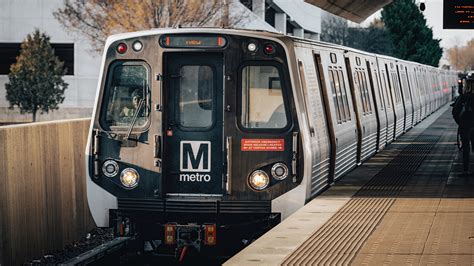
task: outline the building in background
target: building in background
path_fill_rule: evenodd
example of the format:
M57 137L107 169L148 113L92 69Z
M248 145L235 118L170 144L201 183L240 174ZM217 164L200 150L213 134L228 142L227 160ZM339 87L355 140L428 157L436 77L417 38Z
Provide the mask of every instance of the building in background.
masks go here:
M12 110L8 109L9 103L6 99L5 83L8 83L9 66L16 61L15 57L19 54L21 42L36 28L50 36L50 40L57 56L64 62L68 70L64 79L69 85L65 92L65 99L58 110L53 111L48 114L38 114L38 121L68 118L88 117L92 114L91 108L94 102L101 56L90 51L90 47L86 41L78 36L69 35L53 16L53 12L62 4L63 0L0 0L0 123L9 122L31 122L31 114L21 115L18 108Z
M91 116L96 93L98 77L100 69L101 55L93 52L86 39L79 35L70 33L54 18L53 13L63 4L63 0L0 0L0 124L7 123L31 122L31 114L20 114L19 108L9 109L9 103L6 99L5 83L7 83L10 65L14 63L20 51L20 43L36 28L50 36L50 40L56 54L60 60L65 62L67 73L64 79L69 85L65 92L65 99L58 110L51 111L47 114L38 114L37 121L87 117ZM237 27L273 31L294 36L319 40L321 25L321 13L320 9L301 0L235 0L235 12L245 11L248 15Z

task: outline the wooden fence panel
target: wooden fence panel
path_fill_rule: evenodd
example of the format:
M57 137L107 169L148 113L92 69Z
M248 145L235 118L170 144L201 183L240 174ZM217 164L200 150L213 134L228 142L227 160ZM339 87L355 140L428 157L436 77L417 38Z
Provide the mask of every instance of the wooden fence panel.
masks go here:
M58 249L79 238L95 226L89 211L86 196L85 167L85 158L84 154L90 120L86 119L39 123L25 125L0 127L0 265L17 265L51 251Z

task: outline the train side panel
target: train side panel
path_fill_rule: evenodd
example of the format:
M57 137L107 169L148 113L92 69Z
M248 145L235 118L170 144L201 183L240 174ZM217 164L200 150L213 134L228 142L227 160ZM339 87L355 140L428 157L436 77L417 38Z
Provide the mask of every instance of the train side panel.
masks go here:
M325 77L321 74L322 67L320 64L320 55L315 52L314 45L295 42L295 51L298 68L299 79L302 88L301 92L304 97L304 108L306 111L306 116L309 130L308 135L310 140L306 142L311 150L311 175L309 179L307 198L312 198L329 186L330 164L331 141L328 125L328 119L326 115L326 107L323 102L322 87Z
M404 126L404 132L408 131L413 125L413 104L408 81L407 70L406 64L399 62L396 67L397 67L397 71L399 80L399 83L403 100L405 113Z
M386 146L387 142L387 134L389 121L389 117L387 113L393 114L393 112L389 111L387 103L386 90L382 86L379 70L377 64L375 57L367 56L366 58L367 66L369 70L369 78L372 90L373 100L375 106L377 117L377 150L381 150ZM393 124L393 117L390 117L392 122Z
M414 65L408 62L407 66L407 70L409 86L411 95L413 102L413 108L414 112L413 117L413 125L415 125L421 121L421 112L420 114L422 104L421 102L420 89L416 81L416 79L415 74L416 76Z
M343 175L356 166L357 144L357 136L356 119L353 106L344 59L343 51L336 49L330 49L322 48L316 52L320 52L321 63L323 70L324 76L327 77L323 86L325 102L328 106L327 110L327 114L330 126L334 133L334 145L331 150L331 157L332 161L331 168L331 173L335 180L340 179Z
M354 109L358 134L357 157L357 161L359 164L364 161L376 152L377 134L377 116L373 101L372 89L370 87L369 75L365 57L365 55L359 54L352 52L345 53L345 61L350 83L351 92Z

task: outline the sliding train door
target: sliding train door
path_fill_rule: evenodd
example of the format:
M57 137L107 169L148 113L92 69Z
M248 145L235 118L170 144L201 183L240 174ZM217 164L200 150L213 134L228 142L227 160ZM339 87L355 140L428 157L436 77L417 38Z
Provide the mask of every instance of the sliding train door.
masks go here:
M223 157L223 60L222 54L216 53L197 54L191 53L164 53L164 112L165 120L164 124L163 185L167 196L205 195L216 196L222 195Z

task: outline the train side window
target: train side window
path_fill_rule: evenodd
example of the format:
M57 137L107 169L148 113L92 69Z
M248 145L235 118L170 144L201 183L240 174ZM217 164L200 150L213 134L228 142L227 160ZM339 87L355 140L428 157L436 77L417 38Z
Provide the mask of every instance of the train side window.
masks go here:
M382 73L381 79L382 79L383 90L386 94L387 92L387 108L390 109L391 109L392 104L391 99L390 92L389 94L387 80L387 76L384 71L380 72Z
M148 93L149 73L148 69L144 64L137 62L120 62L112 65L109 71L109 75L104 95L104 109L101 121L101 125L108 131L113 127L119 127L128 128L135 118L135 127L139 128L145 126L148 121L149 112Z
M362 83L361 73L360 71L356 71L354 80L356 86L359 91L360 96L361 100L362 110L362 114L365 115L367 114L367 108L366 104L365 93Z
M344 109L345 115L344 122L352 120L351 119L350 109L349 107L347 90L345 85L344 78L342 70L339 70L338 72L338 76L341 92L341 97L344 104Z
M394 87L396 98L396 104L401 103L401 94L400 90L399 81L397 75L398 74L391 72L392 80Z
M279 69L275 66L269 65L251 65L243 67L241 83L241 116L240 120L243 127L251 129L280 129L285 128L288 124L287 114L285 105L282 80Z
M331 86L333 99L336 110L336 119L338 123L342 123L341 113L341 109L340 105L342 105L342 103L339 103L338 96L337 96L335 80L334 75L334 71L330 70L329 71L330 84Z
M381 110L383 111L385 108L385 98L383 88L382 90L379 78L379 75L377 71L374 71L374 75L375 79L374 86L376 83L377 88L379 92L380 98L380 102Z
M366 97L366 101L367 109L368 114L372 114L372 107L370 99L370 95L367 80L366 73L364 72L361 73L363 88L364 88L364 92Z

